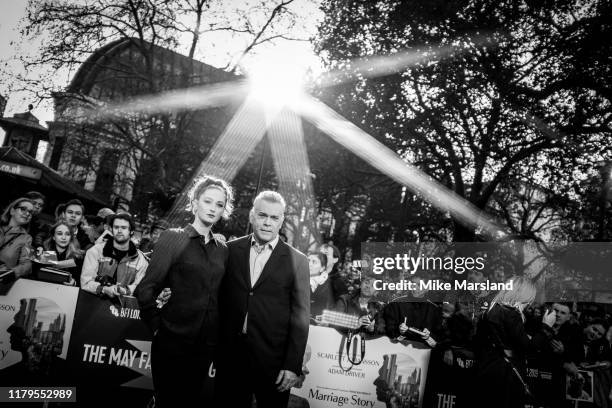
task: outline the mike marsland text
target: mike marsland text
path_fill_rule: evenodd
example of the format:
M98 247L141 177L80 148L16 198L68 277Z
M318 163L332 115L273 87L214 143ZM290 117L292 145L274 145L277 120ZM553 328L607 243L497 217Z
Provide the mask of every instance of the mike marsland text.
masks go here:
M447 282L436 279L426 280L422 279L417 282L408 280L402 280L398 282L385 282L379 279L374 281L374 288L377 290L389 290L393 291L404 290L417 290L440 291L462 290L477 291L486 291L513 290L513 280L505 283L499 282L492 282L489 280L482 282L469 282L465 280L451 282Z

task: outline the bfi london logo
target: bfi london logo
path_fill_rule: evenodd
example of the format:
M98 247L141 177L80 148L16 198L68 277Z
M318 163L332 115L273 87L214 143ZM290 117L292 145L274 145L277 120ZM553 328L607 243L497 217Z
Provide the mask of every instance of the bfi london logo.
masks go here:
M112 304L109 308L114 317L121 318L125 318L137 320L140 320L140 310L132 308L124 307L118 307Z

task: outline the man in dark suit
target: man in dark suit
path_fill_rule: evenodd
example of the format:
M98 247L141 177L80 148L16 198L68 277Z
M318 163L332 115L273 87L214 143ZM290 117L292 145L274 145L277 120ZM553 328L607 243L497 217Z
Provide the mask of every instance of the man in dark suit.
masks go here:
M250 407L254 394L258 406L267 408L286 407L291 387L297 384L302 368L302 361L307 341L309 325L310 290L308 262L306 256L280 240L278 235L284 221L285 201L279 193L265 190L256 197L249 215L254 234L228 242L229 254L228 267L219 293L221 319L220 348L217 359L216 390L218 406Z

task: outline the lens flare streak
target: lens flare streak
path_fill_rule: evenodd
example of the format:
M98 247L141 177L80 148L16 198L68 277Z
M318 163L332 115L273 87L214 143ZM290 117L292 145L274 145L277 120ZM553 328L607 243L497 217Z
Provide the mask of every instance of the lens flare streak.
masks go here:
M270 145L276 173L279 180L279 192L288 199L288 204L293 207L289 209L295 216L297 231L293 231L298 240L304 235L302 229L307 228L316 241L320 240L317 228L313 227L311 221L316 219L316 203L313 192L310 169L301 120L293 110L285 109L279 113L269 129Z
M191 180L186 186L183 191L176 199L171 209L165 217L171 225L176 225L176 221L183 215L188 201L188 192L192 185L194 180L205 174L216 176L226 180L232 180L248 159L251 153L264 135L267 127L264 113L261 106L251 98L247 98L232 118L204 161L199 166Z
M360 157L370 165L421 196L425 200L443 212L448 212L464 224L482 230L490 239L497 240L502 239L506 234L482 211L470 203L419 170L404 161L393 151L347 120L323 103L313 98L304 98L303 102L295 107L302 116L314 124L333 139Z
M356 77L373 78L389 75L401 72L414 65L427 61L434 61L448 58L461 53L465 50L465 46L456 46L450 45L426 49L405 51L383 56L374 56L361 58L350 61L344 69L332 71L322 74L317 82L319 87L325 87L337 85L345 82L354 81ZM483 35L476 35L469 39L472 47L496 46L496 42L491 37Z
M223 106L244 99L249 91L249 85L245 79L236 81L168 91L158 94L141 97L122 103L98 109L92 117L93 121L101 121L119 116L123 117L126 113L140 113L151 114L184 110L197 110Z

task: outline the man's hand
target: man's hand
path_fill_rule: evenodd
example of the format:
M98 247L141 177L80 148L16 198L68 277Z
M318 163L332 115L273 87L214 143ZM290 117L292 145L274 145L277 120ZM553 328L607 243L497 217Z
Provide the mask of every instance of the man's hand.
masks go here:
M296 374L291 371L287 370L281 370L275 382L278 386L276 391L283 392L288 391L294 386L298 383L298 378Z
M454 360L453 351L450 349L449 349L444 352L443 359L444 363L450 366L451 366L454 364Z
M104 286L102 289L102 293L107 296L111 298L113 298L117 296L118 295L116 285L113 285L109 286Z
M556 320L556 312L553 310L547 310L544 315L541 322L551 328L553 328L554 325Z
M157 298L156 301L157 308L162 308L169 300L171 296L171 289L169 288L164 288L160 293Z
M71 275L70 278L68 282L63 282L63 285L70 286L76 286L76 282L74 278Z
M407 319L408 318L404 317L404 321L399 326L399 330L400 334L404 335L408 330L408 326L406 325Z
M576 379L584 381L584 378L580 373L577 366L572 362L567 362L563 364L563 368L568 375Z
M437 342L431 337L430 332L427 328L425 328L421 337L429 346L433 348L436 346Z
M563 354L565 350L562 342L558 340L551 340L550 344L554 353L561 354Z
M360 317L358 322L359 322L360 327L362 327L371 332L374 331L374 322L370 319L369 315L365 315Z

